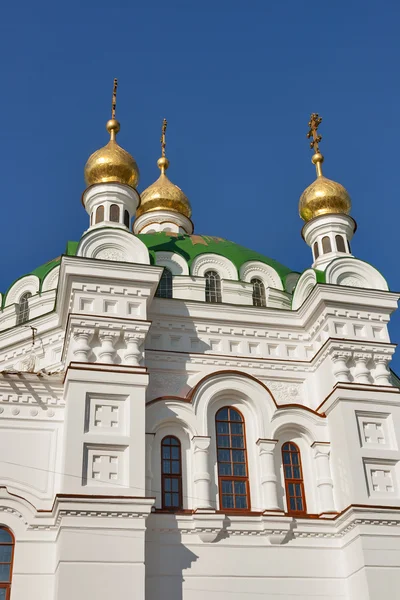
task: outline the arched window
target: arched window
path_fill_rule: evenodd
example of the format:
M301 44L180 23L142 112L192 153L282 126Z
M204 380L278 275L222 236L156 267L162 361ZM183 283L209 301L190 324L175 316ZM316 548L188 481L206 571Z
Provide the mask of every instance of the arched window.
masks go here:
M96 209L96 224L104 221L104 206L102 205Z
M285 486L287 505L287 511L290 513L295 513L302 514L306 513L306 505L300 452L298 446L292 442L287 442L282 447L283 466L284 472Z
M25 292L21 297L17 309L17 325L25 323L29 320L29 300L32 296L31 292ZM0 599L1 600L1 595Z
M161 461L162 483L162 509L181 509L183 505L182 502L182 474L181 451L181 445L179 440L173 436L168 436L163 438L161 445L161 452L162 456Z
M120 209L118 205L114 204L113 203L110 207L110 221L113 222L119 222L120 220Z
M332 251L330 238L328 236L324 236L322 239L322 249L324 254L328 253Z
M221 282L219 274L215 271L211 270L205 273L206 284L205 291L205 298L206 302L213 303L218 303L222 302L221 291Z
M344 252L345 254L346 250L345 243L343 237L340 235L336 235L335 238L337 249L340 252Z
M318 242L315 242L313 247L314 249L314 258L316 261L319 256L319 251Z
M11 591L12 569L14 546L14 539L10 531L6 528L0 527L0 600L9 600Z
M217 412L216 417L217 451L220 509L229 510L248 510L250 506L249 497L249 490L244 422L242 415L236 409L229 407L224 407Z
M254 278L250 281L253 286L253 293L252 297L254 306L265 307L266 305L266 299L265 288L264 284L260 278Z
M124 224L129 230L130 222L130 216L128 210L125 210L124 213Z
M173 286L172 272L167 268L165 266L155 295L161 298L172 298Z

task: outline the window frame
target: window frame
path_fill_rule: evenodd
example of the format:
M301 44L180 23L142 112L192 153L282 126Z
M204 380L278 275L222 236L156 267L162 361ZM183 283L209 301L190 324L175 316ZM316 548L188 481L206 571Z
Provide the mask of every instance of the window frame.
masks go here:
M16 325L22 325L26 323L30 320L30 316L29 299L32 298L32 294L30 291L26 291L20 296L17 306L17 318ZM22 307L22 301L25 304Z
M287 509L287 514L299 515L303 515L307 514L307 508L304 481L303 469L300 449L296 443L290 440L282 444L281 454L282 456L282 463L285 487L285 493ZM303 510L295 510L290 508L290 498L302 498ZM292 469L292 476L293 474L293 467L299 467L300 474L300 478L290 477L286 477L285 466L290 466ZM300 485L301 496L294 496L289 493L289 485ZM284 461L284 452L288 452L290 455L290 465ZM292 462L292 455L297 453L298 459L298 464ZM295 450L285 449L287 445L291 445L295 447Z
M222 303L222 294L221 277L219 273L214 269L209 269L204 273L205 283L205 303L217 304ZM210 289L210 284L212 281L215 285L215 289L213 290ZM209 279L211 275L214 279ZM215 295L215 299L211 298Z
M246 429L244 416L237 408L230 405L219 408L215 415L216 445L217 471L218 481L219 510L230 513L235 512L250 512L251 508L251 503L249 479L249 474L246 437ZM232 453L230 463L232 470L232 475L220 475L219 468L219 464L229 464L219 460L218 451L220 450L243 450L244 454L244 463L246 471L246 476L238 476L234 475L234 465L243 463L235 463L232 459ZM243 430L242 434L243 440L243 448L238 448L231 446L218 446L218 435L228 435L231 441L232 436L230 423L242 423ZM225 409L235 411L240 417L242 421L235 421L228 418L228 420L222 420L217 418L219 413ZM223 495L232 495L234 502L234 508L227 508L223 506ZM235 482L243 482L245 485L245 494L235 494L234 489ZM222 482L231 480L232 484L232 494L224 494ZM247 505L246 508L236 507L236 496L245 496ZM218 423L229 423L228 434L223 434L218 432ZM228 411L228 417L231 415ZM232 434L239 435L241 434Z
M265 285L263 281L260 277L254 277L249 281L252 285L253 290L252 292L252 296L253 306L258 307L265 307L267 306L266 297L266 292ZM255 300L256 300L255 287L257 284L259 292L260 303L256 303Z
M13 572L14 555L15 547L15 537L12 531L8 527L4 526L0 526L0 529L5 530L9 535L11 539L9 542L0 542L0 546L11 546L11 556L9 562L4 561L0 563L0 564L5 564L10 565L9 576L9 581L0 581L0 589L5 589L6 593L5 600L9 600L10 598L12 582Z
M115 223L120 223L121 214L121 210L119 205L114 203L112 203L109 208L109 221Z
M100 205L96 208L95 215L95 224L100 224L98 223L104 222L105 216L105 212L104 205Z
M162 439L160 443L161 455L161 503L162 509L171 512L183 510L183 486L182 463L182 445L180 439L174 435L167 434ZM164 473L164 460L168 460L171 464L172 461L171 454L169 459L164 459L163 454L163 447L178 447L179 451L179 473ZM165 481L167 480L178 479L178 484L179 506L166 506L165 499L165 494L169 493L172 494L172 490L169 491L165 489ZM165 440L172 439L178 441L177 445L169 444L165 444Z
M163 272L159 281L159 283L156 291L155 296L159 298L169 299L173 298L173 275L172 270L165 266L163 268ZM168 289L170 285L170 290ZM170 291L170 296L169 294Z

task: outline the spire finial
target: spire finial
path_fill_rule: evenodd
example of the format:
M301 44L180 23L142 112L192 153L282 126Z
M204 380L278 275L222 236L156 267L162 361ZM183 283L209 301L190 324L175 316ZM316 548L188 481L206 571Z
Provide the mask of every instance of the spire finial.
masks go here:
M310 148L314 150L314 154L312 157L312 161L316 168L317 175L318 177L322 176L322 169L321 165L324 160L324 158L319 149L319 144L322 140L322 136L318 132L318 128L322 121L322 117L320 117L318 113L312 113L310 118L309 125L309 130L307 134L308 139L312 138L312 141L310 143Z
M113 91L112 97L111 118L107 123L106 127L110 134L110 140L115 142L116 136L120 129L120 123L116 119L116 99L118 83L118 79L114 78Z
M165 171L168 169L169 163L168 159L166 157L166 137L167 121L164 117L163 121L162 126L161 140L160 138L161 146L161 157L157 162L157 164L160 169L162 174L165 174Z
M167 121L164 117L162 127L162 133L160 141L161 143L161 147L162 157L165 157L166 153L165 151L166 147L166 133L167 125Z
M111 119L115 120L116 118L116 98L117 92L118 82L117 78L114 78L113 92L112 99L112 104Z

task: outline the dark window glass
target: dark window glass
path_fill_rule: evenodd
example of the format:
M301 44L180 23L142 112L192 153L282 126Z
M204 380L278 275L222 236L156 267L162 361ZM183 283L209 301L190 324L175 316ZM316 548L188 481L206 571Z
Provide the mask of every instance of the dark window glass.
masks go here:
M284 469L285 486L288 512L299 513L306 513L306 507L300 452L296 444L289 442L282 446L282 454Z
M14 540L9 530L0 527L0 600L9 600L11 591L12 568L14 547Z
M253 306L266 307L266 300L265 287L261 279L257 278L252 278L251 282L253 286Z
M99 206L96 210L96 224L104 221L104 206Z
M17 325L22 324L28 321L30 316L29 305L29 300L32 296L31 292L25 292L21 297L19 303L17 307Z
M328 236L324 236L322 239L322 246L323 252L324 254L328 253L332 251L330 238Z
M124 224L129 230L130 224L130 218L128 210L125 210L124 213Z
M318 242L315 242L314 245L314 259L316 260L319 256L319 251Z
M335 238L337 249L340 252L346 252L346 249L345 242L342 236L340 235L336 235Z
M213 303L218 303L222 302L221 291L221 282L219 274L215 271L210 270L205 273L206 284L205 293L205 298L206 302Z
M173 436L167 436L161 441L162 471L162 505L163 509L175 510L182 508L182 476L181 453L181 445L179 440Z
M114 204L113 203L110 207L110 221L115 222L119 222L120 220L120 209L118 205Z
M216 415L217 447L217 455L220 501L220 508L228 510L249 510L249 487L247 467L247 459L245 442L244 421L243 416L235 409L230 407L226 407L219 410Z
M172 273L168 268L164 267L164 270L162 275L156 292L156 296L162 298L172 298L173 294L173 284Z

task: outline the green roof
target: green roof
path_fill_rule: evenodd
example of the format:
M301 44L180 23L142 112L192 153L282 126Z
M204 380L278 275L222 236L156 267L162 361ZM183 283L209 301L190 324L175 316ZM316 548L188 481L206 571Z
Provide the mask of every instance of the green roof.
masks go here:
M148 248L153 264L155 261L155 253L163 251L174 252L184 257L190 267L194 259L201 254L211 253L223 256L230 260L234 264L237 269L239 274L240 267L246 262L252 260L259 261L270 266L275 269L282 280L293 271L275 260L233 242L217 237L202 235L194 235L174 234L163 232L140 234L136 235Z
M240 268L245 262L253 260L261 262L270 266L276 270L283 282L291 270L273 259L222 238L210 236L177 234L162 232L148 234L140 234L136 236L148 247L151 262L155 265L155 253L163 251L174 252L183 257L190 267L194 259L201 254L210 253L221 255L230 260L235 266L239 274ZM40 281L40 289L47 274L62 261L60 256L38 267L30 273L23 276L36 275ZM80 242L68 241L64 255L75 256ZM15 280L9 287L2 300L4 305L8 291L15 284Z

